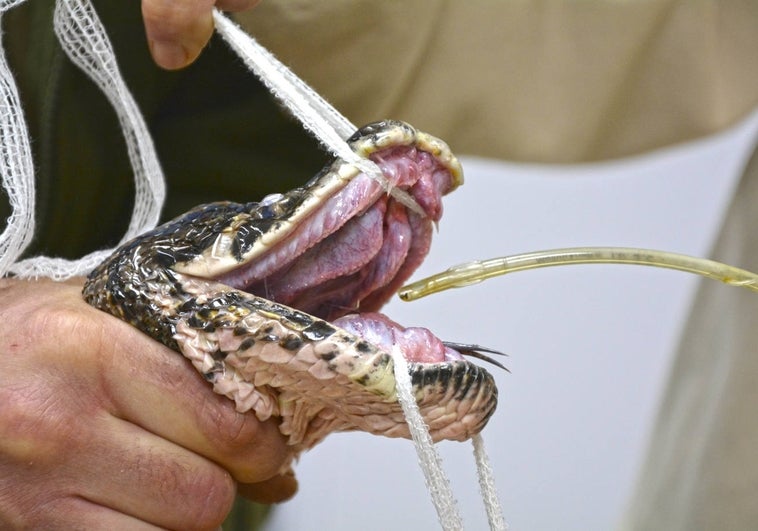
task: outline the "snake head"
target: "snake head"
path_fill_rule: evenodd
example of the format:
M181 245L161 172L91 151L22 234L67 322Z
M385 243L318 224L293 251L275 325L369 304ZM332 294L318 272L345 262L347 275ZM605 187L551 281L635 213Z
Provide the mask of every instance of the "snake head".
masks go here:
M436 223L442 216L442 197L462 184L462 168L445 143L402 122L384 121L362 128L349 141L355 152L378 165L384 178L377 178L351 163L336 159L301 188L245 204L224 202L201 206L124 246L92 274L84 295L90 302L130 322L188 357L218 392L235 400L238 410L253 410L261 418L282 417L281 429L298 448L309 448L331 431L357 429L392 436L409 436L396 393L391 349L398 346L408 360L414 394L434 439L466 439L480 431L496 407L497 390L491 375L425 330L403 327L376 312L414 272L428 252ZM464 344L463 354L478 350Z

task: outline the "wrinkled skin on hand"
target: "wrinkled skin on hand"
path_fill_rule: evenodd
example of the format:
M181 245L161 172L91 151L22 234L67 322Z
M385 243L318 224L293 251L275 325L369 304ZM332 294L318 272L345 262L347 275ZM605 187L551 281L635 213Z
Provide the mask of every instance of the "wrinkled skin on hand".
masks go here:
M214 7L226 11L236 12L252 9L260 0L142 0L142 12L150 51L156 63L166 69L178 69L186 66L195 60L208 42L213 32L212 11Z
M231 401L214 393L185 359L124 323L87 305L81 298L81 282L58 283L0 279L0 528L69 529L150 529L157 527L177 529L216 529L224 519L237 491L256 501L275 502L290 498L298 487L294 477L275 475L289 455L275 422L260 423L253 414L237 414Z

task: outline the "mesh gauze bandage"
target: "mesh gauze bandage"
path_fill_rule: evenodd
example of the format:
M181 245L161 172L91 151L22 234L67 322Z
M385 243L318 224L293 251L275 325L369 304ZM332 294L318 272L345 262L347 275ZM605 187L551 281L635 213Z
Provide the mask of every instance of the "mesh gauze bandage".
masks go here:
M3 186L8 196L11 208L11 215L8 219L6 227L0 236L0 276L6 274L30 242L34 233L34 211L35 205L34 172L27 128L23 115L17 90L5 58L4 51L0 45L0 168ZM2 38L2 13L22 2L18 1L0 1L0 38Z
M56 35L69 58L90 76L108 98L116 111L121 124L134 174L136 192L131 222L121 242L132 238L157 224L165 193L163 175L146 125L118 69L115 54L103 27L88 0L59 0L56 4L54 22ZM60 280L73 276L86 274L105 258L112 250L96 251L75 261L42 256L16 261L30 241L34 231L33 211L34 205L34 178L27 132L13 81L6 63L0 64L3 89L2 99L6 102L0 127L4 147L11 138L14 147L19 146L18 152L3 155L2 168L3 184L11 200L12 213L0 244L2 273L11 272L21 277L48 277ZM5 10L24 0L0 4L0 9Z

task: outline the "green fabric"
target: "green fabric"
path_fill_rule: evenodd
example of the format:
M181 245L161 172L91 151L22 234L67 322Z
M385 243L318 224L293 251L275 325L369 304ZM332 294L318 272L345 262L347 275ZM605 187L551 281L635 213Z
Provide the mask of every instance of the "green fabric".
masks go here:
M214 40L194 65L180 72L165 72L155 66L149 56L141 20L139 2L94 1L112 42L123 74L149 124L166 177L168 193L163 218L168 219L199 203L224 199L248 201L301 184L320 168L327 157L299 125L286 117L264 89L219 40ZM31 0L3 16L4 46L19 89L32 141L37 183L36 237L27 255L43 254L75 258L88 252L117 243L129 223L133 201L132 175L123 138L115 113L97 87L69 61L58 45L52 30L53 0ZM252 529L263 520L268 508L238 499L224 529ZM0 219L5 219L10 211L6 200L0 203Z
M149 125L167 180L168 196L163 218L168 219L199 203L223 199L248 201L298 185L319 169L326 157L300 126L284 115L265 90L220 41L214 39L195 65L178 72L161 71L150 59L141 20L139 2L94 1L112 42L123 74ZM35 240L27 255L46 254L73 258L118 242L131 217L133 188L131 169L116 115L96 86L68 61L56 42L52 29L52 0L33 0L9 11L3 18L4 45L20 91L32 139L38 186L37 230ZM0 215L7 218L8 206L4 202Z

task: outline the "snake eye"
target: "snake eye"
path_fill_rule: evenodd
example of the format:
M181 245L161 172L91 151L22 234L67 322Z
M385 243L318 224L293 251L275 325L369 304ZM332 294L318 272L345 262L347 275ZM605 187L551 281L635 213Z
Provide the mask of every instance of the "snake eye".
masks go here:
M280 201L284 196L280 193L273 193L275 194L270 194L264 197L260 203L260 206L269 206Z
M252 214L253 219L263 220L281 217L283 210L281 202L285 195L278 193L267 195L257 206L255 210Z

